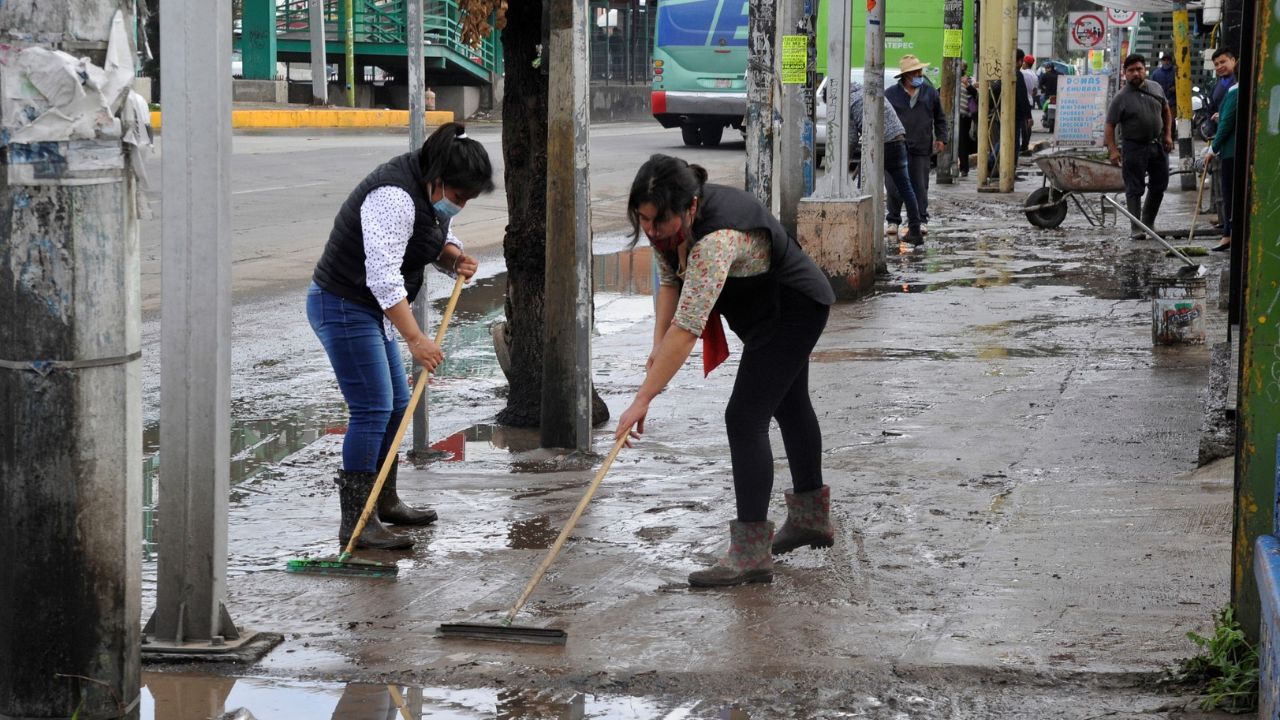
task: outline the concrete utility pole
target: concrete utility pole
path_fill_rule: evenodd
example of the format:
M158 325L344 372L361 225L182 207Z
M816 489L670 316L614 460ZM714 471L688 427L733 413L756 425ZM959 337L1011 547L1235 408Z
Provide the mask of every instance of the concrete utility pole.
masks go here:
M356 107L356 81L354 43L354 11L353 0L341 0L342 11L340 15L342 36L344 45L344 73L348 107Z
M229 66L231 45L230 0L191 3L180 0L161 0L161 18L164 114L162 249L161 382L159 511L157 606L143 633L148 636L147 652L211 652L236 649L253 636L240 634L225 607L230 446L230 252L231 100Z
M406 0L406 41L408 76L408 95L410 138L410 151L417 152L425 142L425 120L424 39L423 0ZM412 434L412 453L415 458L424 459L429 445L429 400L430 388L428 384L414 410ZM425 331L428 319L429 293L428 273L426 273L418 295L412 305L413 314L418 325ZM422 366L414 359L412 365L414 378L420 375Z
M1191 54L1189 21L1187 4L1184 0L1175 4L1173 15L1174 50L1175 64L1175 86L1177 101L1179 168L1184 171L1192 168L1194 164L1194 155L1191 125ZM1196 186L1196 174L1192 172L1184 172L1180 174L1182 191L1194 190Z
M328 105L328 80L324 0L308 0L311 59L312 87L312 105Z
M796 213L800 199L810 193L812 188L814 148L813 103L814 70L811 55L813 27L812 14L813 0L782 0L779 9L779 50L774 76L781 78L780 127L780 146L781 166L778 171L780 206L780 222L794 236L796 232Z
M774 120L772 86L774 63L774 48L776 32L776 0L750 0L749 8L746 129L746 190L754 195L769 209L772 205Z
M591 447L591 335L593 308L591 279L592 239L590 223L589 142L590 138L588 0L550 0L550 66L558 69L549 76L545 308L546 322L541 408L541 444L545 447L565 447L587 452Z
M1018 152L1015 133L1017 128L1016 105L1017 93L1020 89L1019 72L1015 62L1017 21L1017 0L1001 0L1001 19L1001 73L1001 131L999 164L1000 168L999 188L1001 192L1008 193L1014 190L1016 167Z
M948 119L948 131L947 144L937 161L937 181L942 184L953 184L959 148L959 109L962 102L960 76L963 51L964 0L944 0L944 34L941 96L945 113Z
M0 427L0 519L4 562L0 570L0 718L137 718L140 688L141 438L139 245L135 195L121 139L92 119L95 110L117 114L134 72L132 1L10 0L0 5L0 26L8 31L0 51L0 98L0 122L8 150L0 157L0 317L0 392L6 415ZM85 57L109 74L101 92L88 86L53 50ZM92 125L89 137L63 122L41 130L30 124L31 115L54 121L60 110ZM102 99L96 108L75 107L69 91Z

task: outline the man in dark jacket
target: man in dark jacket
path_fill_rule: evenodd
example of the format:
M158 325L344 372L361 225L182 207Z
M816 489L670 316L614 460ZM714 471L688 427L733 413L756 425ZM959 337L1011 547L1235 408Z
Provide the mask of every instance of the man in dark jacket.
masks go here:
M1158 65L1150 74L1150 79L1160 85L1164 92L1167 102L1170 107L1176 106L1176 70L1173 64L1171 56L1166 52L1161 52Z
M922 62L915 55L905 55L901 58L897 84L885 89L885 99L895 110L904 127L908 154L908 170L916 196L921 219L921 233L927 236L929 178L932 156L944 148L947 135L947 123L942 108L940 96L936 89L925 81L922 71L930 65ZM890 189L887 215L891 216L899 214L903 200Z

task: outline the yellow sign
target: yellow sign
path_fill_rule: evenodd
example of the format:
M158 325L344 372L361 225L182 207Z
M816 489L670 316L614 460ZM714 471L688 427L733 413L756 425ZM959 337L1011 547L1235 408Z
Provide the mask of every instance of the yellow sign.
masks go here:
M963 46L963 30L959 29L944 29L943 58L954 58L962 56Z
M806 35L784 35L782 39L781 66L781 80L783 84L803 84L807 81L808 69L808 39Z
M1089 50L1092 70L1099 71L1104 70L1105 64L1105 59L1103 51Z

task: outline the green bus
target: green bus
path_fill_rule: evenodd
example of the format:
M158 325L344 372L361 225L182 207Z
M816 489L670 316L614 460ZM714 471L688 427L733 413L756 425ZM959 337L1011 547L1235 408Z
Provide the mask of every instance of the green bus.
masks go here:
M658 0L655 24L651 113L664 128L680 127L685 145L718 145L725 127L743 129L746 107L746 80L749 0ZM885 68L895 68L904 54L914 54L931 66L927 71L933 84L940 85L940 66L942 61L944 0L921 0L915 3L891 3L886 10ZM866 5L856 0L852 4L852 65L861 67L864 54ZM817 72L825 74L826 70L826 2L819 2L817 25ZM964 0L965 27L973 27L973 0ZM963 57L972 58L972 38L965 32Z

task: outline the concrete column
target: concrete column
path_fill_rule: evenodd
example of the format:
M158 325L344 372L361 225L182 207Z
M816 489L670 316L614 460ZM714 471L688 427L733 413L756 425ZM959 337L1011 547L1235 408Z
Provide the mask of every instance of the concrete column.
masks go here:
M408 96L410 139L410 150L416 152L425 143L424 29L423 0L406 0L406 42L408 77ZM429 446L429 398L430 388L428 384L413 412L412 443L412 453L415 458L424 458ZM426 273L419 293L412 305L415 320L425 332L428 317L429 279L430 273ZM422 367L415 359L413 365L413 374L416 378L421 373Z
M591 446L591 333L593 309L591 279L592 245L590 219L589 146L590 137L588 0L550 0L550 66L559 70L549 74L545 308L546 327L541 406L541 442L544 447L568 447L587 452Z
M161 0L164 120L162 248L161 381L158 584L156 609L145 631L160 646L182 646L188 643L216 646L240 636L225 609L230 440L230 263L231 91L227 67L230 61L230 0L191 3L180 0Z
M242 33L241 49L243 74L245 79L256 80L275 80L277 47L276 28L276 0L243 0Z
M312 105L328 105L327 56L325 23L324 0L309 0L309 19L311 54L312 80Z
M876 273L887 268L887 252L884 234L885 203L884 180L884 137L885 85L884 81L885 7L884 0L868 2L864 40L864 95L862 125L864 131L862 143L860 164L863 190L870 199L873 262ZM829 129L828 138L830 144L832 133ZM843 100L845 108L848 104L847 98ZM848 23L847 13L844 22Z
M754 195L768 208L772 207L774 162L773 154L774 132L772 90L776 28L776 0L751 0L749 7L748 34L746 141L746 190Z
M809 194L813 176L814 148L813 103L814 69L811 59L812 49L811 0L782 0L778 9L779 38L775 76L782 78L782 55L781 48L787 37L804 39L806 71L804 83L788 83L784 77L781 87L780 110L780 146L781 166L778 170L778 185L780 204L779 219L790 234L795 235L797 206L801 198Z
M979 0L978 18L979 51L976 61L977 67L976 78L979 84L979 117L973 121L978 123L977 161L978 191L991 191L988 162L993 150L991 139L991 82L999 78L997 59L1000 54L1000 26L998 19L999 0Z
M131 1L10 0L0 5L0 26L12 32L1 49L0 97L29 97L22 108L0 104L0 121L8 130L0 160L0 380L0 449L0 554L5 558L0 576L0 718L138 717L141 532L141 448L139 251L134 193L120 139L75 140L45 136L39 146L18 140L27 111L56 112L18 63L21 56L36 57L51 50L64 50L104 67L112 33L126 65L120 87L125 89L132 72Z

